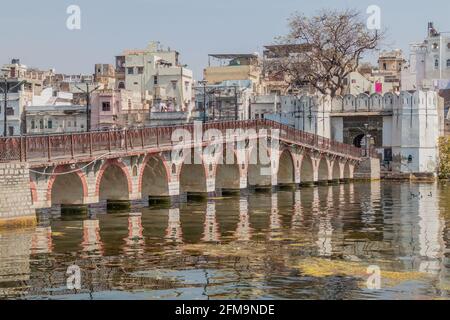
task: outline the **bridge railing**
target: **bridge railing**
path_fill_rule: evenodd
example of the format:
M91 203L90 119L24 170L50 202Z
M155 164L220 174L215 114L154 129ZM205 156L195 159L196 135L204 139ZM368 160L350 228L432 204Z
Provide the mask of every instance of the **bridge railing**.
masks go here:
M194 138L194 124L189 124L159 127L150 127L82 133L59 134L0 138L0 162L39 160L48 161L86 156L87 157L112 152L125 152L153 148L170 147L173 143L171 139L174 130L181 129L187 130ZM279 138L308 146L320 150L349 155L358 158L362 156L362 150L353 146L335 141L290 127L271 120L259 119L258 120L215 122L210 122L203 124L202 130L215 129L219 130L225 135L227 129L242 129L267 130L267 134L273 134L275 130L279 130ZM374 150L370 154L375 156Z

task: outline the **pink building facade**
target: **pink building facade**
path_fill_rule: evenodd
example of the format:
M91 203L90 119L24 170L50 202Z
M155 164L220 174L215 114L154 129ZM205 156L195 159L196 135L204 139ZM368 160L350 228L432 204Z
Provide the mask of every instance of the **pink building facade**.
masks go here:
M105 90L100 90L93 93L91 99L91 127L93 130L110 129L116 129L143 126L148 119L150 110L149 108L150 104L142 100L141 95L137 92L128 91L123 89L119 90L107 89Z

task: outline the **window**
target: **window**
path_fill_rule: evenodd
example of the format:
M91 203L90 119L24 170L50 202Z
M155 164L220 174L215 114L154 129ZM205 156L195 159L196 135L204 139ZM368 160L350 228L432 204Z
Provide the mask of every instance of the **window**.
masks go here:
M33 120L31 120L31 129L35 129L35 121Z
M176 90L177 86L177 81L175 80L171 82L172 84L172 89L175 90Z
M8 135L10 136L13 136L14 134L14 127L10 126L8 128L9 133L8 131Z
M40 129L44 129L44 124L42 118L39 122L39 125Z
M133 67L129 67L127 68L127 72L129 75L133 75L134 73L134 68Z
M118 87L118 89L125 89L125 86L124 82L119 82Z
M439 59L435 59L435 69L438 69L439 67Z
M144 72L144 67L138 67L138 74L143 74Z
M449 67L450 69L450 59L448 59L446 63L448 69Z
M52 129L53 125L52 120L48 120L47 124L47 128L50 129Z
M14 109L10 107L7 107L7 113L6 111L7 116L14 116Z
M102 111L110 111L110 102L102 102Z
M158 84L158 76L155 75L154 78L154 82L153 80L155 86L156 85Z

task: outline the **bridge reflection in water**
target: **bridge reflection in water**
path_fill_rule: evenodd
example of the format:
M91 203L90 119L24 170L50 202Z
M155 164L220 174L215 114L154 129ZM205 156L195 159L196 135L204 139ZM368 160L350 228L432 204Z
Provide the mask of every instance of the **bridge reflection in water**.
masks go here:
M450 188L433 184L381 183L377 182L327 186L275 192L261 192L189 202L176 205L159 204L143 208L137 212L98 210L90 219L86 212L50 217L41 216L39 226L32 229L0 232L0 297L61 297L75 294L64 289L67 267L74 264L79 265L83 273L83 287L78 298L114 297L118 298L141 292L138 298L150 298L165 292L167 298L182 297L186 298L205 297L250 298L267 297L290 298L313 298L318 297L341 298L384 297L448 297L448 263L444 254L449 247L447 238L450 206L446 199ZM390 270L401 272L411 271L424 273L425 277L419 281L408 283L408 291L401 286L373 292L355 286L350 277L305 277L296 270L296 262L311 258L357 263L365 266L378 262ZM336 289L336 281L341 281L342 288Z

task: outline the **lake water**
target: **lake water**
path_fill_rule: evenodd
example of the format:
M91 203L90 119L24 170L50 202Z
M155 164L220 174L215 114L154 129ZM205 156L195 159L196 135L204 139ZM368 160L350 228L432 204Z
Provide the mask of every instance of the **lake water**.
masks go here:
M0 230L0 298L39 299L435 299L448 298L450 293L449 233L450 223L450 184L383 183L357 183L282 190L275 192L252 192L248 196L232 195L202 201L197 199L175 206L160 203L121 211L98 209L88 214L82 212L40 213L38 227L28 229ZM81 290L67 288L68 271L79 268Z

